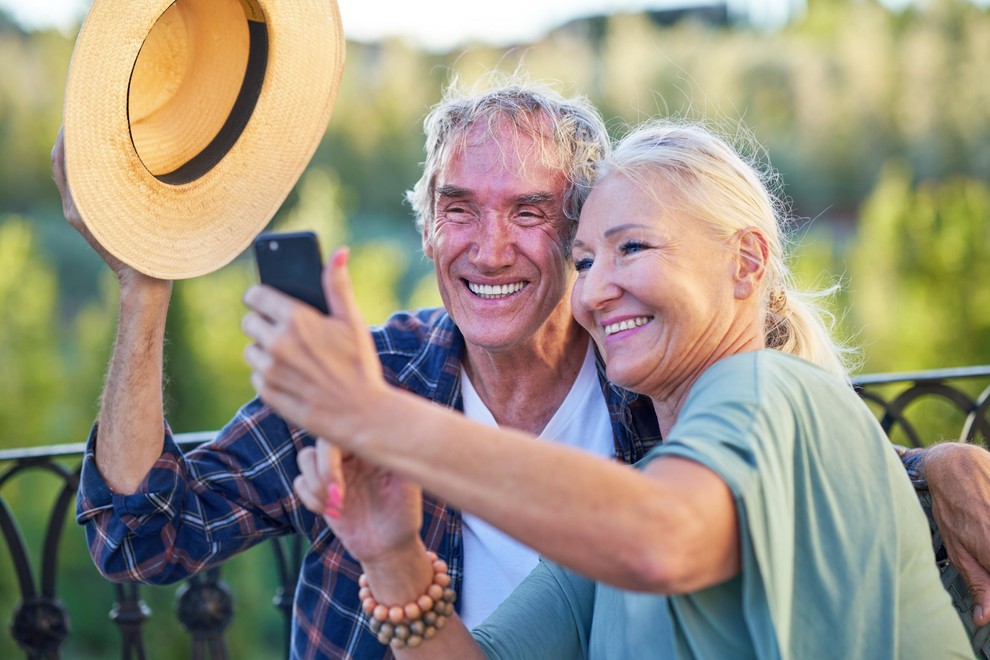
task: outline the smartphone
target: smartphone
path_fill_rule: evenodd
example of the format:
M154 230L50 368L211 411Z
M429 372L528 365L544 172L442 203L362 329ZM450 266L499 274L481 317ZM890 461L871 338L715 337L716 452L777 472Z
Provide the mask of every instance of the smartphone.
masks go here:
M324 314L329 313L322 285L322 260L317 237L313 232L264 233L259 235L254 242L256 260L261 283L271 286L316 308Z

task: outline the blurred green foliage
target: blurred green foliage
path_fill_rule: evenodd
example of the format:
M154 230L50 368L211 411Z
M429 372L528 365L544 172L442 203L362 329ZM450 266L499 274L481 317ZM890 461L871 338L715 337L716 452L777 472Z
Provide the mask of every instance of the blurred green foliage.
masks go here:
M743 123L771 157L796 214L794 266L803 282L820 287L840 278L847 286L836 302L842 332L864 347L864 371L911 370L990 362L990 10L961 0L934 0L894 14L876 2L812 1L805 16L774 32L688 20L663 28L645 15L620 15L566 25L534 44L508 49L479 45L454 53L427 53L401 40L348 45L346 70L329 130L305 174L271 225L276 229L314 229L326 250L348 242L359 303L369 322L379 322L397 308L440 304L403 192L417 180L422 153L421 121L452 74L469 83L492 72L524 68L533 79L558 81L563 93L585 93L599 106L617 135L628 125L659 114L708 119L733 132ZM0 449L83 441L94 417L116 322L116 282L84 242L64 222L49 171L49 151L58 127L73 38L54 32L24 33L0 16L0 350ZM242 291L255 280L253 261L243 256L216 273L176 284L168 327L166 405L177 432L219 428L252 394L242 353L246 340L239 330ZM119 638L106 618L114 595L89 562L78 530L71 521L61 549L60 591L73 616L74 633L64 648L67 658L105 657L119 655ZM270 657L278 651L281 622L269 602L275 586L270 549L261 546L224 567L239 607L228 640L232 658ZM2 495L15 511L32 548L39 548L54 496L51 478L33 474L5 483ZM157 615L147 629L152 658L188 658L188 643L170 616L174 588L157 588L144 591ZM20 597L4 550L0 552L0 617L7 621ZM0 634L0 658L18 653L8 634Z

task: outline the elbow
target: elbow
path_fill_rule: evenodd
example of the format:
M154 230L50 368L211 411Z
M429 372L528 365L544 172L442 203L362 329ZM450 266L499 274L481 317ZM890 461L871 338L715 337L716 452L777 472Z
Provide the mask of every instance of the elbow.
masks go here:
M629 589L667 595L681 594L699 590L725 581L737 574L740 569L738 526L733 516L727 516L719 525L703 516L697 516L689 509L685 509L685 515L671 521L672 510L665 512L665 522L647 526L646 532L627 548L625 565L629 582Z
M666 595L683 593L688 571L683 558L677 556L677 552L658 551L654 549L642 548L633 556L628 564L628 569L630 586L633 590Z

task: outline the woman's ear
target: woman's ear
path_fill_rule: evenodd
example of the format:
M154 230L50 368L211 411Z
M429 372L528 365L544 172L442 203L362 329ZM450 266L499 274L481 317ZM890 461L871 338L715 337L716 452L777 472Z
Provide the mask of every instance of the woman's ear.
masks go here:
M769 250L765 236L757 227L748 227L737 232L733 237L733 242L736 252L735 283L735 298L745 300L760 290L760 285L766 274L767 265L769 258Z

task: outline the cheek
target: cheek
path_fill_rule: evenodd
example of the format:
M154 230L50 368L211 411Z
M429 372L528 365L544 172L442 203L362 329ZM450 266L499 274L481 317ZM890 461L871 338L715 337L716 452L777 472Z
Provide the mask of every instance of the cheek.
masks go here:
M447 225L437 226L432 238L427 256L437 264L451 263L470 241L464 239L465 232L459 231L454 227Z
M571 304L572 314L580 325L587 331L594 336L595 334L595 323L591 313L581 302L583 281L578 277L573 286L571 292Z

